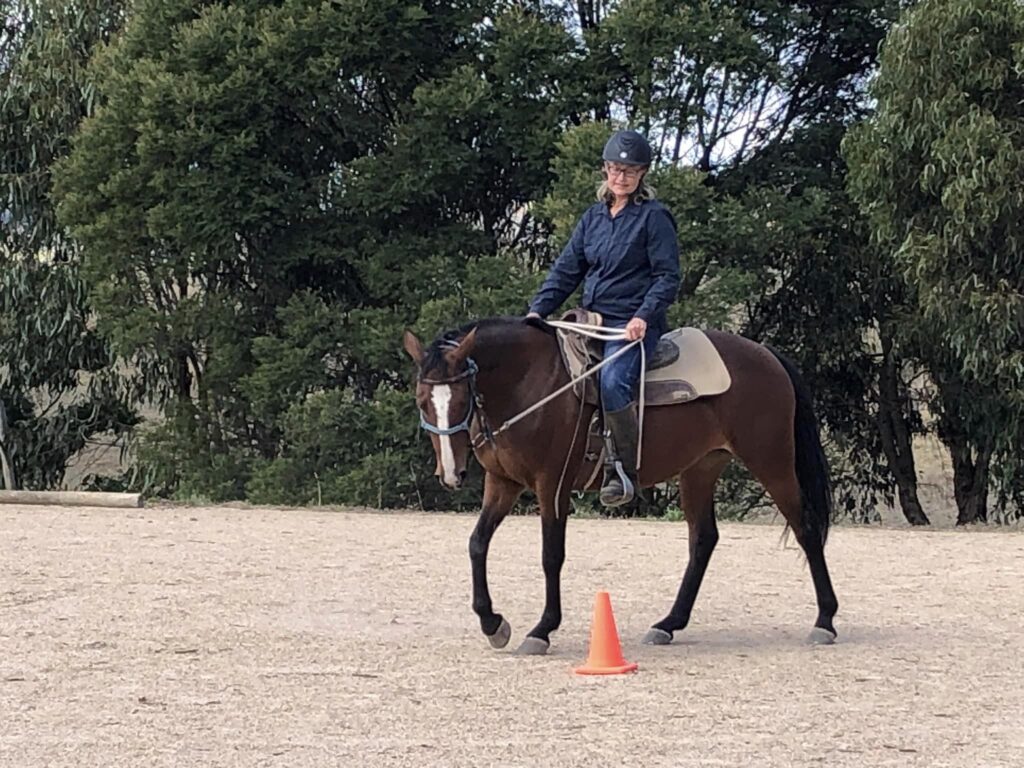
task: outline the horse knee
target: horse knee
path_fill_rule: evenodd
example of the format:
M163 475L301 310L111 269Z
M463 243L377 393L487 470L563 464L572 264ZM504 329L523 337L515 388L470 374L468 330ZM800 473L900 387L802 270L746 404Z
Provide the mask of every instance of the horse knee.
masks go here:
M474 532L470 537L469 542L469 554L471 561L477 562L486 558L489 544L482 536Z

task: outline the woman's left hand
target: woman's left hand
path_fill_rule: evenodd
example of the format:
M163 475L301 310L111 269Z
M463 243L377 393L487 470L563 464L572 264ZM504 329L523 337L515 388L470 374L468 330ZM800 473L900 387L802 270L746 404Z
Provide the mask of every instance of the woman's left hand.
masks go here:
M642 319L634 316L628 323L625 328L627 340L632 341L644 338L647 328L647 323Z

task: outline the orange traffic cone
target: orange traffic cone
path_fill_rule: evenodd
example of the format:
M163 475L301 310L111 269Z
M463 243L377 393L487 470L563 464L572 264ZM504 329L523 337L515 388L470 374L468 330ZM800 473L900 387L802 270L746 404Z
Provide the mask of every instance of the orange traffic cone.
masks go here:
M576 674L595 675L603 675L618 674L635 671L639 665L626 662L623 656L608 592L602 590L596 594L593 616L589 655L584 665L575 669Z

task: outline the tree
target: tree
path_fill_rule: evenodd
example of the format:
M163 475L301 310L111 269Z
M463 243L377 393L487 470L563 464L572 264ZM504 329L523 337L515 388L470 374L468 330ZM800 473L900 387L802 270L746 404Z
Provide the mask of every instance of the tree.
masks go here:
M939 432L953 453L959 524L985 519L992 456L1001 454L1009 471L1001 479L1017 484L1024 384L1024 254L1020 226L1024 195L1020 182L1024 159L1024 75L1024 60L1018 43L1024 30L1024 9L1012 0L926 0L910 10L888 36L881 54L879 73L871 88L878 111L848 138L845 150L852 168L850 189L869 221L876 241L890 256L912 292L918 319L909 329L938 389Z
M0 241L0 414L9 423L0 438L0 453L7 454L8 470L5 484L16 478L25 486L45 488L61 483L69 459L99 433L123 434L134 423L105 344L94 330L92 313L78 270L78 247L57 222L51 196L54 164L67 153L71 136L92 105L94 89L84 70L91 52L108 38L121 22L122 3L99 1L69 5L44 1L3 3L5 25L0 31L0 137L4 151L0 163L0 219L4 224Z
M396 342L404 326L419 322L429 334L477 312L491 314L521 305L532 286L513 250L534 248L533 223L523 208L551 180L548 166L563 108L557 78L571 69L573 46L557 18L536 5L451 2L320 3L302 0L197 4L141 1L119 39L93 65L101 107L83 127L63 171L60 214L82 244L86 279L100 314L99 329L137 372L136 388L164 405L169 419L150 436L147 474L164 490L224 497L244 496L250 483L265 501L280 477L290 484L279 492L293 499L346 500L352 483L329 480L383 466L388 487L373 502L417 503L424 483L425 447L406 432L391 442L378 439L393 420L394 392L408 385L409 367ZM358 456L348 449L305 451L317 441L312 415L360 420L370 456ZM403 414L415 425L412 401L402 399Z

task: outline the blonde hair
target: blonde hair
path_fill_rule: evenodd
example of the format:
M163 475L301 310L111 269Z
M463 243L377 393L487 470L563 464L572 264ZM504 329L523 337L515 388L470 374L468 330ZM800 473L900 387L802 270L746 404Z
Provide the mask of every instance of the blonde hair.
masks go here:
M629 202L638 204L648 200L654 200L656 196L656 191L653 186L647 183L647 177L649 170L649 166L647 166L644 173L639 182L636 189L629 197ZM615 196L608 185L607 177L602 167L602 179L597 188L597 201L609 204L615 202Z

